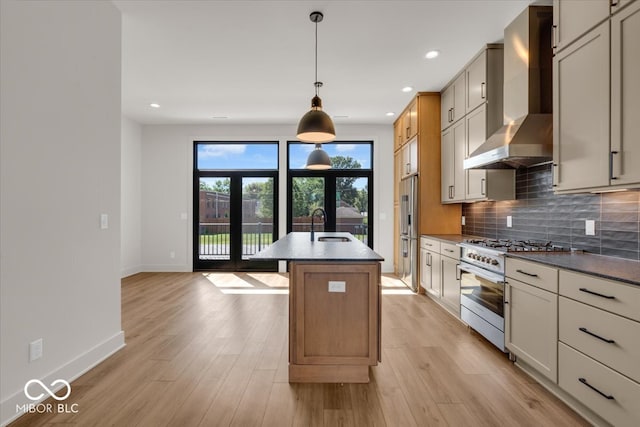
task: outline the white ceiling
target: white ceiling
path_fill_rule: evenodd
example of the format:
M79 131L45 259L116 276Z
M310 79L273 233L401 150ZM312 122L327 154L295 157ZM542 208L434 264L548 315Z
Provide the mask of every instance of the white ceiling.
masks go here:
M123 51L122 98L124 115L144 124L295 124L309 108L314 91L314 26L308 16L314 9L324 13L324 20L318 24L318 78L325 84L320 93L326 113L348 118L333 118L336 124L391 124L396 118L384 116L386 112L400 113L414 94L401 92L402 87L409 85L420 91L439 91L484 44L502 40L504 28L531 0L349 1L124 1L113 1L123 14ZM426 60L423 55L432 48L442 51L438 59ZM159 103L161 108L150 108L149 103ZM213 119L223 115L228 119Z

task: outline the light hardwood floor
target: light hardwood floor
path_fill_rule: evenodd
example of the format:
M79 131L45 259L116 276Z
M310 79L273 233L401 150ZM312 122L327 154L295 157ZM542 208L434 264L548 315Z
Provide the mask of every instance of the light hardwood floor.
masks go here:
M372 369L370 384L289 384L287 380L287 276L274 273L142 273L122 280L122 324L128 346L72 383L72 393L66 404L77 403L78 414L25 415L11 426L49 426L63 424L86 426L289 426L558 426L589 425L569 408L510 363L506 357L424 295L413 295L394 278L383 276L382 363Z

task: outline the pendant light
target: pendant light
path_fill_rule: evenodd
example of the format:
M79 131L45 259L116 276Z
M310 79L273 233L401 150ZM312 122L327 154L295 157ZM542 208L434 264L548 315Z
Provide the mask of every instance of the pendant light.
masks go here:
M333 123L331 119L326 113L322 111L322 101L318 95L319 89L323 84L317 79L317 55L318 49L317 24L323 20L323 13L315 11L310 14L310 20L315 23L315 95L312 99L311 108L301 119L298 125L297 132L297 137L301 142L317 143L315 144L332 141L335 137L335 131ZM315 151L318 150L317 144Z

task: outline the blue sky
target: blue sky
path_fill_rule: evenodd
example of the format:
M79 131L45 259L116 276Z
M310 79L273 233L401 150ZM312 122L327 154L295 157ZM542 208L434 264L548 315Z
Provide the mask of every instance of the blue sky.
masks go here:
M322 149L331 157L338 155L345 157L351 157L359 162L363 169L371 169L371 152L369 144L337 143L327 143L322 145ZM289 144L290 154L290 167L293 169L304 169L308 155L315 148L315 144Z

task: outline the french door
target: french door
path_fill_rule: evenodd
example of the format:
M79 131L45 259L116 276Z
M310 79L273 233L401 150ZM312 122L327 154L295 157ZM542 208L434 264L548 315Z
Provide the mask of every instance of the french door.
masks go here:
M193 187L194 191L193 270L247 271L251 270L268 271L277 271L277 261L253 261L251 257L277 239L278 233L278 195L277 144L275 148L276 170L215 170L206 168L224 167L244 159L241 166L256 164L251 160L255 151L260 157L269 152L269 148L248 145L202 143L199 148L196 142L196 164ZM230 152L234 155L226 163L219 159L219 152L226 153ZM216 157L218 164L201 160ZM231 148L235 146L245 147L243 149ZM202 158L198 162L198 154Z

